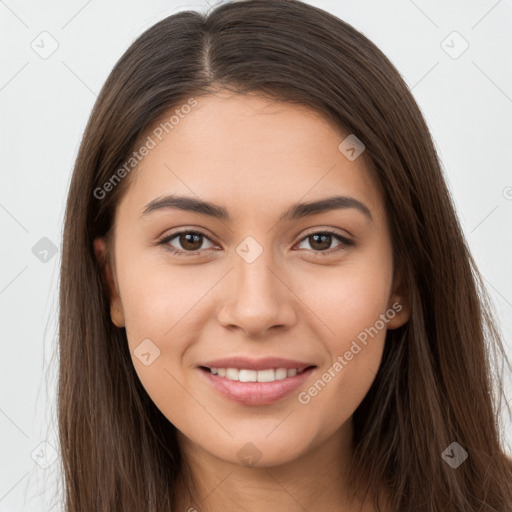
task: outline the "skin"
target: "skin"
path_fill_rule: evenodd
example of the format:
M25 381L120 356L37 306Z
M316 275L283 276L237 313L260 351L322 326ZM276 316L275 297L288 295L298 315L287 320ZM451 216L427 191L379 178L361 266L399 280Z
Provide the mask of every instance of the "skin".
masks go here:
M403 325L410 316L398 274L394 274L390 232L382 193L368 171L364 153L352 162L337 148L347 135L309 108L265 99L257 95L244 96L225 92L197 98L199 104L139 163L135 177L116 210L112 258L105 270L110 289L112 322L125 328L135 370L153 402L177 428L180 446L196 487L191 497L180 484L175 509L252 511L273 510L300 511L359 510L360 499L350 499L345 481L351 456L352 415L367 393L380 366L386 331ZM318 365L306 384L284 399L267 406L241 405L222 396L199 374L198 363L230 355L281 356ZM403 307L307 405L299 402L298 393L311 387L348 349L360 333L374 324L396 302ZM160 209L142 217L145 206L152 200L173 193L207 200L226 208L233 220L225 221L175 209ZM323 199L335 195L350 196L367 205L373 220L354 208L338 209L290 221L279 222L279 216L294 203ZM193 255L174 255L156 242L182 228L200 231L212 239L200 238L193 244L200 250L190 251L177 236L166 244ZM255 239L263 251L250 265L235 250L248 235ZM147 367L133 353L145 338L159 348L161 354ZM315 243L311 235L330 229L354 242L333 253L340 243L336 237ZM260 457L254 465L244 465L237 454L249 442ZM101 238L94 241L97 258L103 261L106 241ZM374 510L368 503L362 510Z

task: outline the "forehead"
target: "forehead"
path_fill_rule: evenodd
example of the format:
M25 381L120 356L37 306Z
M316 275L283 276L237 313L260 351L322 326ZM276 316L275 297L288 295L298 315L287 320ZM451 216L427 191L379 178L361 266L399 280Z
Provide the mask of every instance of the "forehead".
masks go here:
M300 201L313 201L337 194L348 195L365 203L376 218L383 214L383 206L379 188L367 169L364 154L352 162L337 147L348 135L311 108L261 97L255 94L247 95L228 93L218 93L196 98L197 105L179 117L179 122L171 126L160 140L149 132L155 144L134 171L136 179L131 183L120 207L135 214L141 214L146 204L160 196L173 193L198 197L225 206L234 217L242 210L257 216L277 216L291 204ZM169 119L176 109L171 109L154 126Z

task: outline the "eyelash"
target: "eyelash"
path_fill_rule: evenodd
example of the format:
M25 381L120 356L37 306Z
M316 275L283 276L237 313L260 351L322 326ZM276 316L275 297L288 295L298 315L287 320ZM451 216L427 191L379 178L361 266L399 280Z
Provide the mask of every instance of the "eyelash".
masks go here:
M344 237L338 233L327 229L325 230L309 233L298 242L300 243L315 235L322 235L327 234L332 236L342 242L334 248L323 251L318 251L312 250L315 256L316 257L321 256L319 257L329 256L349 246L353 246L354 242ZM183 231L176 232L159 240L156 244L164 246L164 249L175 255L181 256L185 254L185 257L197 255L202 251L182 251L169 245L169 242L183 234L192 234L201 236L213 243L210 237L198 231L192 230L181 230Z

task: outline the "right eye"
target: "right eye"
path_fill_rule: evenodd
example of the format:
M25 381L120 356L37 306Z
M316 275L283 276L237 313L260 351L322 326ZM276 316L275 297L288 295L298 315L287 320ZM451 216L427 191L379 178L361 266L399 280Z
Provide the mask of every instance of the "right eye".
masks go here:
M213 243L209 237L201 232L189 230L183 230L166 236L158 242L159 245L163 245L165 249L174 254L180 255L197 255L200 251L204 241L205 240ZM177 239L181 249L174 246L170 242Z

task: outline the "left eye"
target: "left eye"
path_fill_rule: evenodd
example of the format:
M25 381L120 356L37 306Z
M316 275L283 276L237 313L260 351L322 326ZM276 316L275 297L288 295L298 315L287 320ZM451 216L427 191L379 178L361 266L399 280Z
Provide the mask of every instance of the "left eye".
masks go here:
M309 244L312 250L316 252L332 252L340 249L348 245L351 245L352 242L346 238L336 233L330 232L319 232L310 234L302 239L300 243L304 243L305 241L309 241ZM336 238L340 243L333 248L331 248L331 244Z

